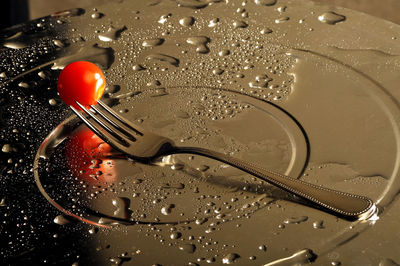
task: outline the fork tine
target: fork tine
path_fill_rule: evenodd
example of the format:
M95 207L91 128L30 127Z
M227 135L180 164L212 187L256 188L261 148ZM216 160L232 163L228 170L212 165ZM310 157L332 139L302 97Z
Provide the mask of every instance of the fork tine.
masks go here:
M121 136L114 131L104 123L84 106L78 102L76 100L76 104L88 115L105 131L103 132L75 109L75 108L71 107L72 109L85 124L92 130L97 134L100 133L99 135L102 139L108 143L109 142L113 143L116 146L115 142L123 146L128 147L129 147L129 143ZM106 132L108 133L107 135L104 133ZM106 141L106 139L109 139L109 141ZM122 147L118 147L119 149Z
M76 115L99 137L108 144L115 149L120 151L123 152L124 148L125 147L121 144L111 135L108 136L95 126L84 116L77 110L73 107L71 105L71 108Z
M99 99L98 103L100 106L110 114L117 120L123 124L125 126L134 131L141 136L143 136L143 133L139 131L141 131L140 127L137 126L132 124L132 123L127 120L119 115L113 110L101 101Z
M101 117L107 122L117 129L118 131L119 132L123 134L128 138L133 141L136 141L136 139L132 133L130 132L130 128L127 128L124 124L120 123L117 122L116 119L112 119L113 115L112 116L112 117L104 112L100 111L100 109L94 105L90 105L91 109L93 110Z

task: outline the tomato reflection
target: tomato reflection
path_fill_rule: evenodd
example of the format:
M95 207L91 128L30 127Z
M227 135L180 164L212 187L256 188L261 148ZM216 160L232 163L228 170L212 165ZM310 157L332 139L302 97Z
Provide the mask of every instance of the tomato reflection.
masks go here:
M115 163L112 157L113 153L113 149L90 130L86 127L82 127L75 131L73 136L69 139L66 145L65 155L68 166L75 176L81 180L90 183L110 183L116 181L117 175L115 168Z

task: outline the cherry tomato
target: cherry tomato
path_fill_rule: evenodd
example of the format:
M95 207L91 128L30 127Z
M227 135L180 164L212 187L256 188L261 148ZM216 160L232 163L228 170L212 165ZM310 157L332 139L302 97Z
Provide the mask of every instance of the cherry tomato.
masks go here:
M65 156L68 167L77 178L90 184L99 183L111 183L117 181L117 174L115 168L115 161L110 158L112 152L112 148L86 127L81 127L70 137L66 145L65 152Z
M95 64L85 61L77 61L66 66L61 72L58 78L57 84L57 88L60 96L66 104L70 105L79 110L81 109L74 103L76 101L85 106L96 104L101 97L103 95L106 83L105 78L102 72Z

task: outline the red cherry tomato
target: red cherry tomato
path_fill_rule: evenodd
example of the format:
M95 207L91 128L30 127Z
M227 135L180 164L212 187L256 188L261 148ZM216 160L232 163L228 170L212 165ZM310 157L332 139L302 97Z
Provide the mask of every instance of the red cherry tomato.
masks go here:
M66 104L70 105L79 110L81 109L74 103L76 101L85 106L96 104L101 97L104 91L106 83L105 78L102 72L95 64L85 61L77 61L68 65L63 69L58 78L57 87L60 96Z
M71 136L66 145L65 156L68 167L79 180L85 181L90 184L97 183L111 183L117 181L117 174L115 168L115 161L109 157L112 153L112 148L86 127L81 127Z

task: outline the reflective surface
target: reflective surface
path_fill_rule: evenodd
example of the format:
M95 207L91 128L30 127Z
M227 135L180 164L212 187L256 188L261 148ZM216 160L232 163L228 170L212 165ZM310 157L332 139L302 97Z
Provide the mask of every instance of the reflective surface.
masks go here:
M398 168L400 116L397 91L399 60L399 26L349 10L326 7L303 1L188 1L167 1L114 3L92 9L74 9L2 32L1 67L1 191L2 233L7 239L1 243L1 255L10 263L32 262L98 264L183 264L234 263L240 265L277 263L356 264L372 264L400 262L395 247L400 207L395 197L400 187ZM165 158L155 167L125 160L72 119L62 124L72 114L56 95L56 78L64 65L77 60L90 60L105 70L108 88L103 100L126 117L153 131L167 136L184 145L210 147L316 184L371 197L378 205L381 213L371 221L350 223L303 204L296 198L223 164L195 156L174 156ZM35 174L50 197L44 198L35 181ZM87 219L87 223L71 219L71 213ZM52 207L49 198L61 205L59 209ZM96 227L90 221L107 226Z

